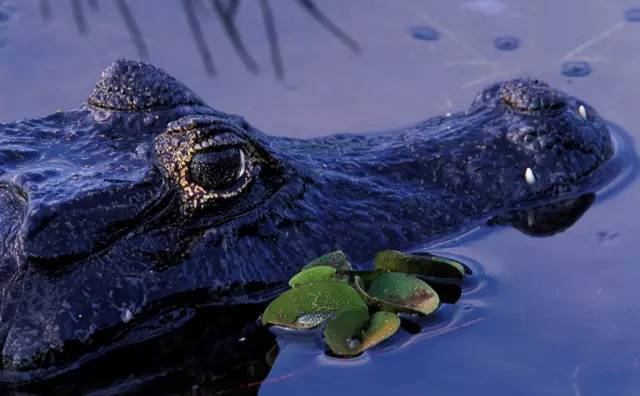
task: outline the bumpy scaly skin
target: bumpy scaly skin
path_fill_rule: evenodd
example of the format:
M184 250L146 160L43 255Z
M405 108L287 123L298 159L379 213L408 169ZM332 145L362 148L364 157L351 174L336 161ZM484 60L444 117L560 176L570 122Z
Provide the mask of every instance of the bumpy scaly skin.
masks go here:
M309 140L270 137L256 130L241 118L213 110L183 85L152 65L120 60L104 72L86 106L33 120L0 125L0 336L2 365L5 373L51 367L55 370L73 360L164 332L186 319L189 305L243 303L265 298L258 291L283 282L306 262L330 250L343 249L356 262L362 262L381 249L403 249L457 232L482 220L527 205L574 197L602 178L602 166L613 153L606 124L589 105L534 80L519 79L491 86L480 93L467 112L425 121L411 128L372 135L345 134ZM189 171L189 162L202 151L241 150L237 182L216 190L198 185ZM536 179L529 184L524 176L527 167Z

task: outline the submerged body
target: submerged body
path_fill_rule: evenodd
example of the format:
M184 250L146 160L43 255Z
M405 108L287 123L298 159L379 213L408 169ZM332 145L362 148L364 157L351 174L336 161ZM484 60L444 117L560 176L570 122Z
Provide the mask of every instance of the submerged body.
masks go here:
M460 231L473 222L518 208L577 196L599 179L601 167L614 152L605 123L590 106L537 80L512 80L485 88L466 112L435 118L406 129L372 135L345 134L309 140L272 137L255 130L243 118L214 110L183 85L152 65L120 60L105 71L85 106L75 110L61 112L39 119L0 125L0 325L1 359L3 371L47 370L126 344L154 337L185 322L197 304L240 304L264 299L263 291L286 280L306 262L328 251L342 249L356 262L363 262L378 250L406 248Z

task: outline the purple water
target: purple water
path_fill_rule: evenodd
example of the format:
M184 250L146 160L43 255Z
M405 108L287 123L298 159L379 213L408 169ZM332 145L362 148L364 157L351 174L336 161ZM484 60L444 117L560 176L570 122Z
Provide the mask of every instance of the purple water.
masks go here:
M436 115L465 109L479 89L495 81L529 74L585 100L635 139L640 138L640 77L640 25L624 14L640 4L633 1L525 1L480 0L436 2L365 0L317 0L318 7L337 29L322 25L296 1L241 1L233 22L245 49L235 47L210 1L0 0L0 122L39 116L77 106L86 99L101 70L118 57L145 58L185 82L215 108L242 115L269 134L308 137L344 131L376 130L401 127ZM378 395L475 394L486 395L639 395L640 385L640 300L637 296L640 277L639 211L640 183L634 182L609 195L601 194L582 218L566 231L548 238L532 238L510 227L483 231L437 247L437 251L460 255L479 263L476 286L468 288L457 306L445 310L416 336L401 335L393 342L349 362L327 358L314 340L280 336L281 350L263 385L249 387L263 395ZM567 62L587 62L592 72L584 77L568 77L561 72ZM506 35L519 38L519 47L509 52L495 49L495 39ZM218 389L194 383L171 394L216 394ZM428 26L440 35L434 40L416 39L411 29ZM121 394L118 387L106 385L92 394ZM268 25L277 32L278 49L269 45ZM267 4L274 20L270 26L260 5Z

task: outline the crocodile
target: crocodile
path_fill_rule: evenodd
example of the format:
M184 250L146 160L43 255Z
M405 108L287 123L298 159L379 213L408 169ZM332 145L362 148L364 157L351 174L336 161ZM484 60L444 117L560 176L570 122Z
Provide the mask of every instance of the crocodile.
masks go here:
M264 301L306 262L328 251L343 249L355 263L363 263L381 249L406 249L455 235L495 216L523 208L578 197L603 181L605 167L615 151L607 124L590 105L537 79L517 78L483 88L466 111L436 117L399 130L364 133L344 133L304 140L266 135L239 116L213 109L182 83L152 64L121 59L103 71L87 101L77 109L60 111L44 117L0 124L0 360L2 373L48 373L87 361L120 347L159 336L188 322L199 306L226 306Z

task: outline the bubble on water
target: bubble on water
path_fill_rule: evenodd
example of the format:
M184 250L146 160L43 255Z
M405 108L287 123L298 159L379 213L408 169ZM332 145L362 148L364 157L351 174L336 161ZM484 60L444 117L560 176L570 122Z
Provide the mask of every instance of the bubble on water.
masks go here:
M520 41L518 37L512 36L507 35L505 36L497 37L494 41L494 45L496 49L503 51L512 51L520 47Z
M296 323L304 328L310 328L315 327L331 317L336 313L333 312L321 312L317 313L306 313L297 318Z
M435 41L439 39L441 35L438 31L432 28L425 26L416 26L409 29L409 33L413 36L412 37L418 40L429 41Z
M567 62L563 64L562 69L562 74L569 77L583 77L589 75L591 72L591 67L589 63L582 61L570 61L572 62Z
M626 11L624 15L626 20L629 22L640 22L640 8L634 8Z

